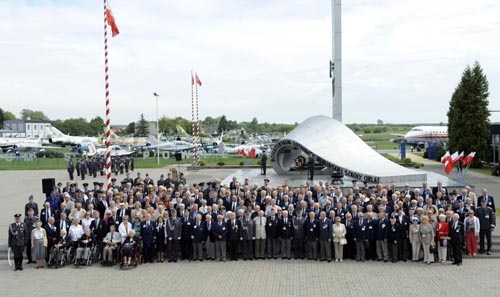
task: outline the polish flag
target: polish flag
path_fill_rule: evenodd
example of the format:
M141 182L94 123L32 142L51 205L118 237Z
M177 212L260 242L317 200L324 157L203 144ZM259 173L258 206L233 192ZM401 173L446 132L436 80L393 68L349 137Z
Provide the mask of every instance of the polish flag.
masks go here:
M450 159L450 155L449 151L446 151L445 155L443 155L441 159L441 163L443 164L447 163L445 162Z
M472 162L475 156L476 152L472 152L466 156L462 161L462 166L466 166Z
M453 161L449 160L448 159L445 163L444 172L447 174L445 175L449 175L452 171L454 167Z
M114 37L120 33L115 21L115 19L110 9L106 8L106 19L108 24L111 28L112 33L112 37Z
M459 155L458 151L454 153L450 156L450 160L453 165L457 162L456 161L459 156Z
M464 158L464 152L461 152L458 156L456 160L454 160L454 164L461 162Z
M198 86L202 86L202 83L197 74L198 73L195 73L195 77L196 83Z

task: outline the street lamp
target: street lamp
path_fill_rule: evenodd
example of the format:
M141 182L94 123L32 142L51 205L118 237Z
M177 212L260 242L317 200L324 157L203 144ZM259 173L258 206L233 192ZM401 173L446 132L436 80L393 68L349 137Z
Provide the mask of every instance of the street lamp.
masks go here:
M155 96L156 100L156 123L157 141L158 141L157 146L157 162L158 166L160 165L159 152L159 125L158 108L158 101L159 93L158 95L155 91L153 94Z

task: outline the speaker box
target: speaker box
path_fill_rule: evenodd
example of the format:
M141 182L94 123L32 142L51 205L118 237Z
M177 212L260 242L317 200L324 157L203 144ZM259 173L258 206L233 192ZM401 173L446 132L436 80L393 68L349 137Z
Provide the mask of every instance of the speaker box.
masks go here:
M50 195L50 194L53 190L55 186L55 178L44 178L46 179L42 179L42 192L46 194L46 195Z
M178 152L177 153L176 151L175 156L176 161L182 161L182 153Z

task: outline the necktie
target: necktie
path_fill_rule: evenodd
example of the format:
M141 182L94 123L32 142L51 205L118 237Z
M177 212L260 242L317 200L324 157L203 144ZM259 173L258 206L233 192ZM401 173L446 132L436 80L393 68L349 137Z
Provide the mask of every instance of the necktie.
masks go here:
M285 225L287 224L287 220L286 217L284 221Z
M262 227L262 216L260 219L260 224Z
M49 213L49 212L47 209L46 214L45 218L47 222L48 220L49 215L48 217Z
M115 234L111 233L111 242L113 239L113 235Z

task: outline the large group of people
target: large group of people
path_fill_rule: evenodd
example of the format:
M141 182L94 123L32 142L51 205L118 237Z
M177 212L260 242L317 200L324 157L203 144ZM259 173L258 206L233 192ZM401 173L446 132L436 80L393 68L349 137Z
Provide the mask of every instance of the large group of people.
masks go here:
M139 173L132 179L130 171L119 184L115 178L109 191L102 183L95 182L92 189L86 182L80 187L76 182L59 183L39 208L32 195L25 206L24 221L21 214L16 214L14 223L9 226L9 246L14 252L15 270L22 270L23 249L27 252L28 263L36 262L37 268L44 268L46 263L60 268L63 252L73 248L72 261L73 265L87 265L90 259L109 266L118 263L125 267L139 263L190 261L225 261L273 259L305 259L317 261L340 262L347 258L357 261L411 261L428 263L451 263L461 265L463 252L475 257L478 253L491 254L491 233L495 226L495 208L494 199L485 188L478 197L468 186L460 191L449 191L439 182L432 188L424 182L421 187L411 189L409 183L398 189L394 184L360 185L354 180L351 187L340 188L327 182L307 180L303 186L293 187L286 182L281 185L272 185L269 179L265 178L263 184L251 183L248 177L241 181L234 177L229 185L223 185L220 180L188 185L182 173L174 179L169 172L166 177L162 174L156 182L147 174L143 176Z

